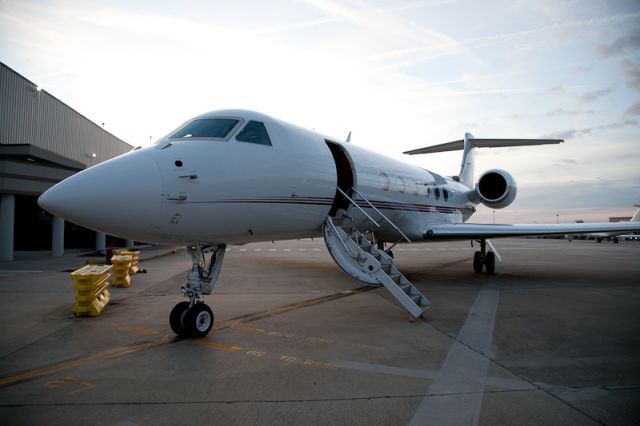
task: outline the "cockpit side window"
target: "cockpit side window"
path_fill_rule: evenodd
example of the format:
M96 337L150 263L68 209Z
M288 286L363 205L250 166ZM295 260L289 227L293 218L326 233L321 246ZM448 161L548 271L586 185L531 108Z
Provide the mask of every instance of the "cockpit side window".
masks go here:
M237 141L241 142L245 142L263 145L272 146L269 136L265 127L262 122L253 121L249 121L239 134L236 137Z
M219 139L224 140L235 127L239 123L239 119L223 118L205 118L192 121L175 133L168 139L185 139L196 138Z

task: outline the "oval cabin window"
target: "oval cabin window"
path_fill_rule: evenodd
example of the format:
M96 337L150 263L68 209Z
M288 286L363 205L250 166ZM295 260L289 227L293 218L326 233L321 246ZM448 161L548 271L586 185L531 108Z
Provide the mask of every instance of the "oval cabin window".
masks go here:
M419 191L417 182L413 179L409 179L409 186L410 192L414 195L418 195L418 191Z
M381 171L380 176L381 188L386 191L388 191L390 188L390 180L387 174Z
M400 193L405 193L406 191L406 184L404 178L400 177L402 176L397 176L397 180L398 190Z

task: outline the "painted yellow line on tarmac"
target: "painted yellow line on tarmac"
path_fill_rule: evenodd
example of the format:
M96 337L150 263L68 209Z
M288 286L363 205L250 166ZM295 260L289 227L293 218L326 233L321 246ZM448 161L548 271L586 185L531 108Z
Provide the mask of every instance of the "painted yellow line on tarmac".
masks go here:
M220 343L203 340L194 340L193 343L197 345L206 347L218 350L221 350L233 352L239 352L243 350L241 347L234 346Z
M113 351L59 364L54 366L37 369L0 379L0 386L14 383L19 381L26 380L55 373L69 369L115 358L147 348L153 347L174 340L174 337L162 339L160 342L149 343L147 342Z
M118 330L125 331L144 336L150 336L157 335L158 331L147 329L123 325L118 327Z
M147 341L134 345L109 352L78 359L48 367L33 370L0 379L0 386L11 384L22 381L52 374L77 367L88 365L93 363L112 359L133 353L144 349L157 347L172 342L176 341L176 336L170 335L151 342ZM246 323L326 302L372 290L373 286L364 286L352 290L340 292L318 298L291 304L268 310L245 315L219 322L214 324L213 330L221 330L243 326ZM210 342L203 340L193 341L203 346L207 346L216 349L235 351L242 351L242 348ZM124 331L143 330L149 330L131 327ZM261 329L257 328L253 330L257 334Z
M258 328L247 326L240 326L238 327L234 327L234 329L240 331L244 333L255 334L262 334L266 332L266 330Z

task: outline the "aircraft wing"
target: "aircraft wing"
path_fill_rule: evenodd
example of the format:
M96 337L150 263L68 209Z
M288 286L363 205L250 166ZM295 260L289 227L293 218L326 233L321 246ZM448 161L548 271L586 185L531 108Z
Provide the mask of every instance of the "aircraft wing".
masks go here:
M640 222L618 222L614 223L594 223L550 224L475 224L471 223L451 224L437 224L425 226L423 233L425 239L431 240L487 239L492 238L526 236L564 235L569 234L579 234L599 232L612 232L617 233L640 232Z

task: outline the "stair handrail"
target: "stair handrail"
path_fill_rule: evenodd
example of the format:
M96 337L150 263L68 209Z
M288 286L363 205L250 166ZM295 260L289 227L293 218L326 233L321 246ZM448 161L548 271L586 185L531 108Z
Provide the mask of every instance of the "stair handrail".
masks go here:
M350 201L351 205L352 204L372 222L378 227L380 227L380 224L376 221L368 214L350 197L343 190L338 187L336 187L337 190ZM356 192L357 193L356 189L351 188Z
M342 238L339 233L335 226L331 217L332 216L328 216L325 220L331 227L334 233L345 249L346 249L350 256L355 257L356 257L351 251Z
M375 211L390 225L408 242L411 243L412 241L389 219L378 209L363 195L359 191L354 188L350 188ZM360 210L364 212L353 200L352 201ZM365 213L369 218L371 217ZM375 221L373 222L378 224ZM378 227L381 225L377 225Z

